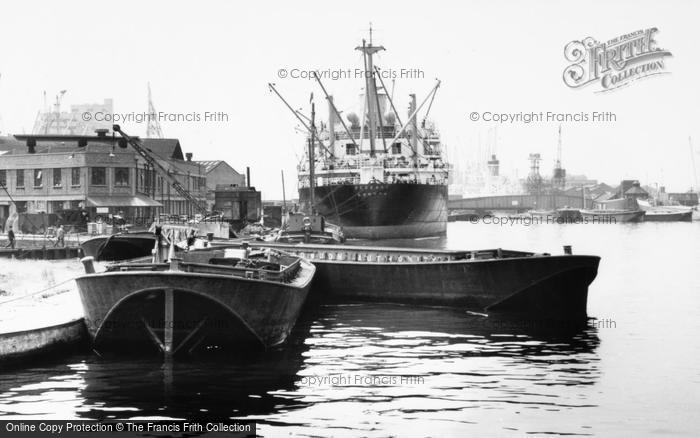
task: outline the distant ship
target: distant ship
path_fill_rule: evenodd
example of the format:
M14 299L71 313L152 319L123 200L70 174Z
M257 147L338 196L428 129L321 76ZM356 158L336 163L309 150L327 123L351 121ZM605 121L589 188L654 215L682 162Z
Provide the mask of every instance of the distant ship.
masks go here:
M361 96L362 117L353 112L342 117L330 96L326 94L329 105L329 121L316 130L312 117L312 129L307 141L306 158L298 168L300 205L304 211L318 213L332 223L342 227L346 237L365 239L412 238L440 235L446 233L449 165L444 158L440 137L436 128L427 118L440 81L417 107L415 94L411 94L408 115L403 120L397 111L392 96L388 93L379 69L374 67L373 55L385 48L373 45L370 33L370 41L357 48L364 56L364 91ZM423 120L418 121L418 112L429 102Z

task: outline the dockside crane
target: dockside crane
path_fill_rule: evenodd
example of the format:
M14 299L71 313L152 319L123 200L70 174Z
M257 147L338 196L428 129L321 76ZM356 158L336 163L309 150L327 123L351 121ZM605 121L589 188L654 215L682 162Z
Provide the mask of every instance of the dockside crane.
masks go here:
M208 213L207 207L203 205L188 191L187 191L177 179L169 173L167 169L159 163L157 159L143 146L138 138L132 137L122 131L119 125L113 125L113 131L120 134L127 143L165 180L174 188L176 192L195 207L198 212L204 215Z
M148 119L146 135L147 138L163 138L163 133L159 121L157 112L153 103L151 92L150 81L147 85L148 93Z
M564 190L566 183L566 170L562 166L562 144L561 129L561 125L559 125L558 134L558 140L556 160L554 169L553 174L552 184L554 189Z

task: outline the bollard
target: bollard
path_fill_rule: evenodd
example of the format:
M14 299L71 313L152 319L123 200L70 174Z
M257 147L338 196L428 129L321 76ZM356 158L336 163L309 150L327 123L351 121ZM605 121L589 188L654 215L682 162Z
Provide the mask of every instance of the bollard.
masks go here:
M169 260L170 264L169 269L171 271L179 271L180 269L180 263L182 260L182 258L175 257L171 257Z
M90 256L81 259L81 263L84 265L84 269L86 274L93 274L95 273L94 262L94 257Z
M565 245L563 246L564 252L564 254L569 255L573 254L572 253L572 246L570 245Z

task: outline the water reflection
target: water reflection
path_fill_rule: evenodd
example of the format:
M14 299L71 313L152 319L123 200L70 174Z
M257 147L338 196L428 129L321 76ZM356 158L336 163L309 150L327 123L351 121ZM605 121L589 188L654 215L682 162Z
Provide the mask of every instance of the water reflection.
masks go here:
M597 349L599 341L595 328L587 325L568 326L558 322L535 321L489 317L452 309L363 303L354 305L329 305L323 306L306 342L309 346L296 388L292 391L281 391L279 395L298 397L307 405L292 413L281 410L274 415L256 418L270 425L268 430L274 430L284 424L297 426L297 433L313 435L314 428L321 427L341 432L347 427L346 418L364 418L357 426L369 435L388 428L395 432L405 424L397 419L420 419L423 426L447 432L458 423L463 425L483 422L484 414L470 420L474 413L484 409L498 411L538 410L551 411L591 407L587 395L577 389L594 384L599 376ZM585 426L567 427L566 433L585 433ZM410 426L405 432L416 432Z
M0 414L13 417L68 418L172 418L195 419L249 418L262 421L264 433L275 434L277 428L295 427L295 433L309 433L316 427L347 429L349 416L363 419L356 427L371 435L373 430L384 430L394 421L419 418L427 424L441 421L450 424L477 424L472 411L560 410L590 406L585 391L580 390L595 383L599 375L597 349L599 342L595 328L489 317L453 309L365 303L344 305L321 305L306 312L284 348L254 354L175 361L169 368L158 361L100 357L90 354L75 356L67 362L8 373L0 378Z

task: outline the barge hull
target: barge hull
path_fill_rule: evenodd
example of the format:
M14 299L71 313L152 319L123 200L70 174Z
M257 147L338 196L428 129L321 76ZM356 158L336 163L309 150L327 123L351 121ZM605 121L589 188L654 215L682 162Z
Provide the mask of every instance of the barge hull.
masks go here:
M129 234L94 237L82 243L81 246L84 256L94 257L97 261L114 261L130 259L150 255L155 245L155 235L150 233Z
M566 255L562 256L541 256L487 260L420 263L347 263L336 261L312 260L317 267L313 290L314 296L364 300L419 303L423 304L459 306L479 310L520 313L553 317L587 317L586 308L588 287L596 277L599 261L599 257Z
M284 342L295 323L309 290L310 280L301 285L285 284L255 280L222 278L221 276L196 274L181 272L115 272L81 277L76 279L84 310L87 329L95 345L101 347L107 344L118 347L149 343L149 338L164 338L168 317L164 301L171 299L173 312L170 316L175 330L173 345L185 343L188 348L198 338L202 338L202 344L228 345L251 344L261 347L270 347Z
M13 362L43 355L61 352L79 345L86 340L87 336L83 319L81 318L56 325L9 333L0 333L0 357L3 363Z

